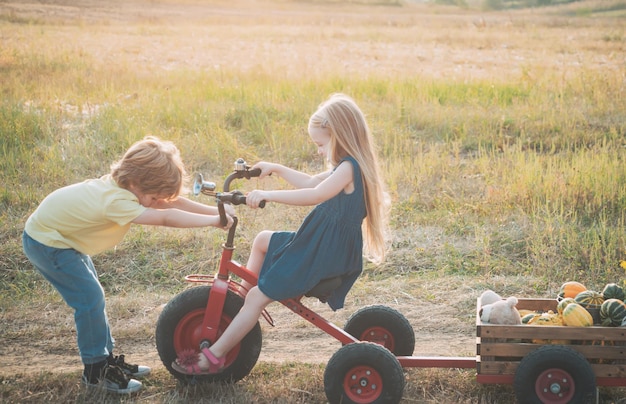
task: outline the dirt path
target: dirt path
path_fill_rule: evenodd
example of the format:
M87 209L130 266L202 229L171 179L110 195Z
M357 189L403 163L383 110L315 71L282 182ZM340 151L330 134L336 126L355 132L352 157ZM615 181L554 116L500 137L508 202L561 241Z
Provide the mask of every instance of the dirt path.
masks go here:
M28 357L29 370L56 372L78 371L82 368L76 345L72 311L55 296L48 296L53 302L43 302L39 305L16 313L2 312L3 330L0 334L3 342L0 347L3 363L0 374L7 376L25 372L24 361ZM349 298L345 308L336 312L312 298L305 298L306 305L328 320L342 327L349 316L366 304L385 304L402 312L415 328L417 342L414 355L427 356L437 355L472 356L475 352L474 329L468 320L459 320L453 304L447 309L438 308L436 321L431 315L434 304L423 301L416 305L416 298L404 302L384 301L372 298L366 303L367 296L354 296ZM264 319L260 321L263 332L263 347L259 361L272 362L290 361L312 363L325 363L341 347L340 343L278 303L274 303L267 309L276 325L272 328ZM123 318L109 316L117 347L117 353L125 353L130 361L143 364L156 369L163 366L156 350L154 334L158 317L164 305L162 296L135 296L138 312L126 313ZM108 298L109 313L121 313L128 305L128 296ZM358 305L354 303L353 298L358 298Z

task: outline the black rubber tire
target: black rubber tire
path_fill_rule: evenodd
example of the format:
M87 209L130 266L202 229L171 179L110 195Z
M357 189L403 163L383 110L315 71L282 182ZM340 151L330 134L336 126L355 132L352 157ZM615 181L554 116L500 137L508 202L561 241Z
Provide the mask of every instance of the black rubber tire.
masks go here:
M372 305L361 308L350 317L345 324L344 329L348 333L361 341L366 341L375 342L384 346L396 356L409 356L413 354L415 346L415 333L410 323L399 311L383 305Z
M192 349L199 352L199 342L194 340L193 334L200 328L211 286L200 286L188 289L175 296L165 307L159 317L156 328L156 345L161 361L171 374L185 384L191 384L217 382L236 382L248 375L255 365L260 354L262 343L262 332L258 322L239 344L228 353L224 371L213 375L188 375L182 374L173 369L171 364L177 357L177 353L185 349ZM243 298L233 292L228 291L224 305L218 336L221 334L239 311L243 305Z
M358 403L394 404L401 401L405 384L405 379L403 369L398 360L391 352L379 344L370 342L358 342L342 346L330 359L326 367L324 375L324 384L326 396L330 404L341 403L341 404Z
M545 345L529 353L522 359L514 376L514 391L519 404L580 403L595 403L596 395L596 381L594 372L586 358L580 353L570 348L560 345Z

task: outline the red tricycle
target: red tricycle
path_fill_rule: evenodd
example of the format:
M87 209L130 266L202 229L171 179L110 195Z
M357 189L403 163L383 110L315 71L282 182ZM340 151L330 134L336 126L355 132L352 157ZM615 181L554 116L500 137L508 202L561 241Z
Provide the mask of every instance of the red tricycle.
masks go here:
M329 403L398 403L402 398L405 385L404 367L462 368L477 369L477 382L513 384L519 403L564 403L591 402L597 395L596 386L626 386L626 328L588 327L583 331L574 327L481 325L478 304L476 315L477 339L477 353L475 357L414 357L415 333L409 321L397 310L383 305L366 306L351 315L342 329L306 307L302 301L304 296L317 298L323 302L341 282L338 277L323 280L305 295L279 302L335 339L343 345L329 358L324 375L324 390ZM230 276L233 275L255 286L258 276L233 259L234 241L238 221L236 217L223 246L218 272L213 276L196 274L185 277L188 282L202 284L179 293L166 305L158 320L156 330L156 345L161 360L170 373L182 382L188 384L210 382L237 382L249 374L259 358L262 342L261 328L259 323L227 354L224 370L217 374L190 375L179 373L171 365L182 352L199 352L217 340L243 306L244 298L240 292L242 285ZM235 169L225 180L222 192L217 192L215 184L204 180L200 174L196 175L193 190L196 195L201 193L215 198L222 220L225 225L224 204L245 205L245 197L240 191L229 191L232 180L258 177L261 171L252 169L240 158L235 164ZM520 299L519 308L545 311L556 308L556 299ZM265 309L262 315L271 326L274 322ZM555 338L569 342L552 345Z
M286 307L339 341L344 346L329 360L324 377L325 391L330 402L353 402L358 403L381 402L398 402L402 396L405 380L402 366L396 356L411 355L414 349L415 339L413 329L407 319L394 309L379 305L366 307L350 317L343 330L303 305L302 297L316 297L322 301L342 282L338 277L323 280L305 295L280 301ZM228 233L223 249L218 271L214 276L196 274L186 276L187 281L204 285L190 288L176 295L164 308L158 320L156 330L156 345L161 360L170 373L184 383L213 382L235 382L247 376L256 364L261 351L262 335L259 323L227 354L224 371L208 375L191 375L181 374L172 368L172 363L181 352L192 350L199 353L201 348L217 340L241 308L244 300L239 291L242 285L230 276L235 275L253 285L257 284L257 275L233 259L234 240L238 219L234 216L234 222ZM230 191L231 181L238 179L249 179L260 175L260 170L251 170L244 160L240 159L235 163L235 169L225 180L222 192L216 192L214 183L204 181L201 174L196 175L193 188L194 194L202 194L215 197L218 209L224 220L224 203L236 205L245 204L245 196L239 191ZM273 326L273 320L265 310L262 316Z

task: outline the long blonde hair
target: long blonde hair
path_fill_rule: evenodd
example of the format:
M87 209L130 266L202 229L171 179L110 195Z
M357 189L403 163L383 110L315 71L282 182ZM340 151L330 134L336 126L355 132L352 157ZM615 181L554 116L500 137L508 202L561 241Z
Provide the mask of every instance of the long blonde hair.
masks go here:
M344 157L351 156L359 163L364 189L364 193L367 215L363 224L365 253L368 258L375 262L380 262L384 259L386 247L385 242L387 219L387 204L382 179L379 169L375 145L364 115L353 99L346 95L338 93L330 96L328 100L321 104L309 120L309 127L328 129L330 133L330 141L329 160L333 167L337 166Z
M122 159L111 165L111 175L120 187L128 190L132 184L139 189L142 193L158 195L164 199L172 200L178 197L183 190L184 185L187 175L178 149L171 141L164 141L152 136L147 136L142 140L137 142L128 149Z

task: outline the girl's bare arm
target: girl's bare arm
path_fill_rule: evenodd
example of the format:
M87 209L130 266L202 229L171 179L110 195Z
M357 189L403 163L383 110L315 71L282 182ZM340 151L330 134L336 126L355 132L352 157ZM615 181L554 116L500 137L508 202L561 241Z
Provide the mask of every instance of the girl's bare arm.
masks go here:
M305 187L294 190L280 190L272 191L256 190L252 191L246 195L247 205L253 207L257 207L261 201L282 203L292 205L306 206L319 204L333 197L343 190L352 191L349 189L353 182L353 166L348 162L343 162L338 166L336 170L329 175L325 175L325 179L322 180L319 176L311 177L311 181L321 180L316 186L312 188Z
M313 176L290 168L276 163L261 162L254 165L252 168L261 170L261 174L259 178L263 178L271 174L277 175L287 181L291 185L296 188L313 188L318 185L330 175L331 171L329 171L319 174Z

